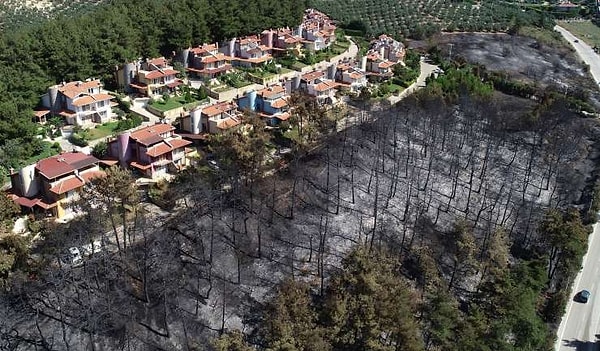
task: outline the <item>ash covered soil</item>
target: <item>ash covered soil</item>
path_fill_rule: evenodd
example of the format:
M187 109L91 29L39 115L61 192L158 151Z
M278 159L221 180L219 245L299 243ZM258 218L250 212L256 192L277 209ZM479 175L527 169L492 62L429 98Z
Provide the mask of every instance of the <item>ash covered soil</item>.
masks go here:
M539 85L540 87L555 86L561 89L583 89L587 91L591 101L596 107L600 109L600 92L587 71L585 65L577 56L573 49L566 42L564 47L549 46L529 37L499 33L447 33L436 36L433 42L448 56L451 43L452 45L452 57L462 57L468 62L481 64L491 71L499 71L508 73L514 79Z

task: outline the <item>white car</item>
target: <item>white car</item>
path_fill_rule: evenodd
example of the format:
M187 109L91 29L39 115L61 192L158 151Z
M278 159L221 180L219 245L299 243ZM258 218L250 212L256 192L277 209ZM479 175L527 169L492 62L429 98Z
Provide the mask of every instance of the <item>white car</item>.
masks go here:
M102 251L102 245L100 241L96 240L92 242L92 243L84 245L80 248L84 256L89 257Z
M79 248L75 247L70 247L68 250L68 254L63 258L63 262L74 266L79 266L83 263L83 259L80 252Z

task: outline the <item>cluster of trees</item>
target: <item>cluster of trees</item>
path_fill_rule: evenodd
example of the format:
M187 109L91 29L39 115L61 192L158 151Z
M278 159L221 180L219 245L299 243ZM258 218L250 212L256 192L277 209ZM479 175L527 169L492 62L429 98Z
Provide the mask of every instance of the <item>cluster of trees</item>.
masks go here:
M32 110L40 101L40 97L50 85L60 82L94 77L99 78L110 88L114 87L114 66L141 57L153 57L161 55L173 58L173 53L189 46L261 31L266 28L297 25L301 20L305 4L294 1L214 1L210 0L194 1L186 0L166 1L124 1L118 0L100 5L91 13L78 16L60 16L54 19L9 30L3 30L0 34L0 72L3 78L0 88L0 167L5 175L9 167L18 167L20 162L40 152L43 148L41 141L35 137L39 130L32 121Z
M417 79L420 74L420 54L413 50L407 50L406 55L404 60L405 66L399 65L395 65L393 70L394 72L394 77L392 78L392 82L403 87L407 87L411 84Z
M423 39L442 30L447 31L480 31L505 32L517 25L533 25L552 29L553 21L548 13L529 8L523 9L516 4L488 2L478 4L476 8L473 3L468 1L406 0L399 2L391 0L385 1L363 0L348 3L344 1L312 0L309 5L327 13L350 29L372 35L383 33L397 34L416 39Z

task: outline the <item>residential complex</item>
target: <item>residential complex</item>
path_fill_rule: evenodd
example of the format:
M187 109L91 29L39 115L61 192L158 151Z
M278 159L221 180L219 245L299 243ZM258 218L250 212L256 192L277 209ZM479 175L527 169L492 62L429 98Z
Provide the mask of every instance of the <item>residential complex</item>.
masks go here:
M290 119L293 109L289 106L291 94L302 93L313 98L322 106L331 107L338 103L338 92L357 94L372 81L385 80L393 75L393 65L403 64L405 49L401 43L383 34L371 42L369 51L363 58L347 57L308 67L297 72L288 72L260 79L243 89L226 86L218 80L222 75L241 70L257 72L253 69L269 62L275 57L292 55L298 57L309 51L318 51L330 47L335 41L335 24L323 13L313 10L307 10L300 25L295 28L267 29L258 34L232 39L222 45L215 43L188 48L178 56L189 77L188 81L178 78L179 73L165 57L135 60L117 69L115 78L118 86L131 96L145 101L179 92L179 86L183 84L191 85L192 80L209 91L210 98L194 104L185 103L164 111L156 108L148 109L161 122L123 133L107 141L107 159L102 161L80 152L65 153L42 160L11 175L12 190L10 196L23 208L35 212L41 211L61 218L71 213L68 204L77 198L77 193L93 176L103 176L98 163L110 165L116 164L134 171L137 175L155 181L177 172L190 165L196 150L193 144L206 140L206 135L222 133L243 127L246 114L254 114L262 118L267 126L277 129ZM91 80L63 83L50 87L42 99L43 109L34 112L37 122L44 123L50 115L63 116L67 123L84 126L91 122L102 123L111 119L111 96L103 90L100 80ZM212 84L228 93L214 94L208 88Z

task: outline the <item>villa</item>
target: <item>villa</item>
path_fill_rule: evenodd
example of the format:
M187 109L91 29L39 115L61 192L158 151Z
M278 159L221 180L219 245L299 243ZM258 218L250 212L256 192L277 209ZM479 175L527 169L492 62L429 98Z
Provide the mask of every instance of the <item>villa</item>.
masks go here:
M201 46L189 49L187 61L189 62L187 70L191 75L205 80L214 78L232 71L231 58L219 51L218 43L214 44L205 44Z
M112 118L111 100L113 96L108 94L102 90L102 83L98 79L92 80L91 79L84 81L76 81L58 84L50 87L47 93L42 96L42 104L45 109L34 111L38 122L46 122L46 116L50 114L63 117L67 124L82 126L88 125L92 123L104 123L108 121Z
M24 167L18 171L11 170L11 189L9 195L24 211L36 214L41 213L61 219L75 214L70 204L79 198L79 193L85 184L95 177L100 177L106 174L100 170L100 160L92 156L79 152L67 152L40 160L35 164Z
M257 113L257 115L263 118L268 126L275 126L284 121L288 120L290 117L288 102L289 98L289 94L287 94L285 87L279 85L275 85L256 91L252 91L238 99L239 108L243 110L247 109Z
M154 125L146 127L130 132L126 132L121 134L115 139L108 143L108 154L111 159L116 159L124 167L130 167L139 172L142 176L153 179L163 178L170 173L176 172L190 165L189 155L196 150L189 148L185 148L193 142L185 140L180 136L174 133L175 128L169 124L159 123Z
M117 70L116 75L117 84L127 92L131 93L135 92L143 96L154 97L173 93L183 82L175 77L181 73L173 68L163 56L158 58L150 59L129 63Z

